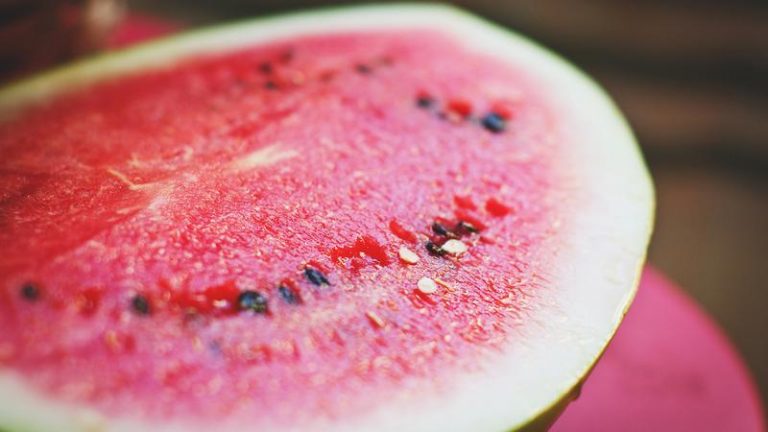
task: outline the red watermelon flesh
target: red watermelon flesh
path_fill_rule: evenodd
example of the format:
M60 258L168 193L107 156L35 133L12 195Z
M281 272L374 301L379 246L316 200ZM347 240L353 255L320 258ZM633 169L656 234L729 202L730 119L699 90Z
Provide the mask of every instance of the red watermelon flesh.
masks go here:
M552 308L557 294L549 282L560 251L557 240L583 196L568 183L572 171L560 155L573 143L561 132L550 100L542 94L536 75L460 46L453 38L434 31L410 29L402 31L343 32L288 38L217 54L205 54L90 84L22 109L0 125L0 245L0 364L42 394L61 402L92 407L101 414L155 420L183 418L204 422L242 417L256 425L296 426L318 418L333 419L362 416L401 393L427 395L451 390L456 375L483 373L508 346L522 343L524 329L538 310Z
M563 142L552 135L547 112L523 77L497 62L461 52L439 35L378 33L304 38L179 64L165 70L124 78L64 97L3 126L3 243L14 253L3 257L3 345L15 348L2 359L59 394L95 402L111 410L138 409L158 414L195 412L220 416L251 403L275 413L299 403L309 411L334 408L362 383L374 382L386 387L420 376L436 379L442 371L474 364L477 356L503 342L526 312L518 299L538 296L537 279L546 272L546 237L554 234L559 210L548 187L558 173L549 154ZM238 294L253 289L267 298L267 313L238 312ZM503 131L491 132L480 123L500 103L515 111ZM430 254L425 246L430 240L437 248L452 236L469 246L463 255ZM446 282L435 294L421 294L416 285L421 276ZM414 266L399 259L399 247L409 248L421 258ZM313 284L304 272L311 267L323 273L329 283ZM41 291L34 302L19 294L26 283ZM136 295L146 297L148 312L131 310ZM443 225L449 235L437 234L431 225ZM450 110L460 103L469 107L466 113ZM466 232L456 228L461 221L472 225ZM329 387L350 389L328 395ZM465 68L451 68L458 59Z

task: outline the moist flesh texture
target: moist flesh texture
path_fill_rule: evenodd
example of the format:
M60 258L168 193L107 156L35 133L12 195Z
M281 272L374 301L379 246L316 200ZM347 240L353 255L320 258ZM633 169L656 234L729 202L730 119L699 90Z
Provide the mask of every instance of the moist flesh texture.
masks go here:
M244 415L284 422L362 414L396 394L430 395L449 390L457 374L483 372L487 361L521 340L528 316L553 296L546 280L557 251L554 242L565 213L556 156L562 143L545 100L536 93L535 78L493 59L473 54L439 33L411 30L304 37L175 63L163 68L111 79L60 95L41 105L25 108L0 126L0 328L0 364L54 399L87 405L109 414L153 418L178 417L208 419ZM418 290L423 276L436 281L436 292ZM459 254L456 241L468 249Z

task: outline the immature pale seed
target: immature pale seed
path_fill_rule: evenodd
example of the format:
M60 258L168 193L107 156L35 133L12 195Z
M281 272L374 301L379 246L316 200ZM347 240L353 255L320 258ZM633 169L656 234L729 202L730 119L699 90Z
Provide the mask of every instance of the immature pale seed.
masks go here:
M459 240L454 239L450 239L444 243L441 247L444 251L452 255L459 255L467 251L467 247L466 244Z
M369 320L375 327L382 328L386 325L385 321L374 312L372 311L367 311L366 314Z
M441 279L437 278L435 278L435 283L439 285L444 287L450 291L455 291L455 288L454 288L449 284Z
M417 287L420 292L424 294L432 294L437 292L438 287L434 280L427 277L423 277L417 282Z
M420 258L416 253L404 246L399 247L399 256L401 260L409 264L415 264L419 262Z

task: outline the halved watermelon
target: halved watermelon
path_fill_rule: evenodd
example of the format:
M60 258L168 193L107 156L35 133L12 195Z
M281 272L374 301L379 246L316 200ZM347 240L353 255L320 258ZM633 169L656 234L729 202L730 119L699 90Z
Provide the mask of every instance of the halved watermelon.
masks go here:
M632 300L652 224L653 190L630 131L614 105L594 83L558 57L513 34L445 6L400 6L339 9L249 22L183 35L53 71L0 91L0 245L0 429L10 431L142 431L157 430L488 431L544 427L563 406L604 349Z

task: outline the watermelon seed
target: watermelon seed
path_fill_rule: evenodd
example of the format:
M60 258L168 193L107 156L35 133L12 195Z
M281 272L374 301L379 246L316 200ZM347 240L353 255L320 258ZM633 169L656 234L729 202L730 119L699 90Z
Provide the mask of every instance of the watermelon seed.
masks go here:
M442 224L438 222L433 222L432 226L431 227L433 232L438 235L443 236L449 236L449 232L447 228Z
M431 107L435 104L435 100L432 97L424 95L419 95L416 100L416 104L419 108L423 108L426 109Z
M369 66L365 64L356 64L355 69L358 73L363 74L369 74L373 72L373 69Z
M296 292L295 292L289 287L282 284L278 286L278 291L281 296L287 303L292 304L300 304L301 300Z
M475 226L468 222L463 221L459 221L457 224L455 231L459 232L460 236L462 232L472 233L476 233L480 231L475 227Z
M378 328L383 328L385 325L385 321L374 312L372 311L368 311L367 310L366 315L373 326L377 327Z
M425 246L426 250L432 255L437 256L441 256L445 255L446 251L442 249L443 248L430 241L426 241Z
M26 300L31 301L36 301L40 296L40 290L38 286L32 283L26 283L22 285L20 292L21 296Z
M417 287L419 291L424 294L434 294L438 289L437 285L435 281L427 277L422 277L417 283Z
M499 133L503 132L506 128L506 122L503 117L496 113L492 112L487 114L481 118L481 123L484 128L489 131L493 133Z
M304 270L304 275L309 281L315 285L320 286L324 284L326 285L330 285L330 283L324 274L318 270L314 268L310 267L306 267Z
M271 74L273 71L273 67L271 63L267 62L262 62L258 67L259 71L264 74Z
M257 291L248 290L242 292L238 297L238 308L243 311L249 310L259 314L267 312L267 298Z
M278 89L278 86L274 81L270 80L265 82L264 87L265 88L270 90L274 90Z
M137 314L142 315L149 315L151 311L149 301L145 296L138 294L132 298L131 303L132 308Z
M402 245L399 249L398 253L401 260L409 264L414 264L418 263L420 259L418 255L414 252Z
M441 247L444 251L452 255L460 255L467 251L467 245L459 240L454 239L450 239L444 243Z
M434 280L438 285L442 286L450 291L455 291L455 287L454 289L451 285L444 281L438 278L435 278Z

